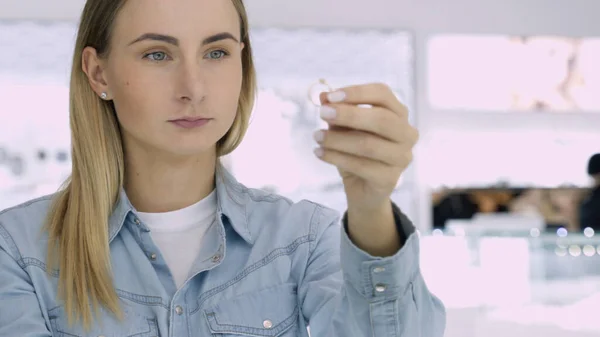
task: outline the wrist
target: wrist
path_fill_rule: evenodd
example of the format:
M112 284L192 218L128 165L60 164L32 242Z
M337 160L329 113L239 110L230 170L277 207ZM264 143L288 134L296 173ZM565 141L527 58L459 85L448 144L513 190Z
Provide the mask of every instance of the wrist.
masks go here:
M390 256L395 254L401 247L401 239L396 224L391 201L387 203L375 208L366 209L349 207L347 215L348 231L348 235L353 243L359 248L374 256Z

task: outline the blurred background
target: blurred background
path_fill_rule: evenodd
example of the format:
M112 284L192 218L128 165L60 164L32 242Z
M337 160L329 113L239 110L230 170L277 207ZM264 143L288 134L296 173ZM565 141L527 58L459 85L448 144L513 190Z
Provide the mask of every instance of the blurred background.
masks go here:
M321 126L316 109L307 98L307 87L324 77L334 87L375 81L388 83L411 110L410 120L422 133L413 162L392 197L418 226L422 240L422 272L432 291L442 299L448 308L447 337L544 336L600 336L600 245L600 223L593 213L599 207L597 182L600 165L589 158L600 151L600 27L597 20L600 3L594 0L561 1L553 0L422 0L306 0L300 1L246 0L251 22L260 93L246 140L226 161L233 173L248 186L271 190L296 200L310 199L343 211L346 203L336 170L314 159L312 132ZM77 21L85 0L0 0L0 209L55 191L70 172L70 138L68 120L68 79Z

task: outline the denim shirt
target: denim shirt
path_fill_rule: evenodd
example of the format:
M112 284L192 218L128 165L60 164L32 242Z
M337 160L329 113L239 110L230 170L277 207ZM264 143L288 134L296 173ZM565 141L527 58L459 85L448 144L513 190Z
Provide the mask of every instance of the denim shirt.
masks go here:
M126 319L122 323L104 310L87 333L79 323L68 326L63 304L57 298L58 270L49 277L45 271L47 236L41 228L53 195L33 200L0 213L0 337L78 336L195 337L221 336L307 337L309 332L312 337L442 337L445 326L445 310L441 302L429 292L419 270L419 237L412 224L394 204L396 221L404 242L403 248L393 256L383 258L371 256L354 245L347 235L346 219L333 210L309 201L292 202L286 198L242 185L225 169L216 179L217 204L217 222L209 229L185 285L177 289L168 267L151 237L149 229L136 216L123 190L108 225L114 284Z

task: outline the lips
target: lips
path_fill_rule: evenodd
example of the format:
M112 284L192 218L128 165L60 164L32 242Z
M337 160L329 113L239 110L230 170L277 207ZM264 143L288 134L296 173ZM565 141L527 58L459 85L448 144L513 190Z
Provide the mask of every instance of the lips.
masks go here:
M176 120L171 120L171 122L179 121L194 122L200 121L203 120L208 120L208 118L196 117L183 117L185 118L174 119Z
M185 117L187 118L182 118L174 120L168 121L171 123L177 126L182 128L189 129L193 128L200 127L208 123L211 119L205 118L197 118Z

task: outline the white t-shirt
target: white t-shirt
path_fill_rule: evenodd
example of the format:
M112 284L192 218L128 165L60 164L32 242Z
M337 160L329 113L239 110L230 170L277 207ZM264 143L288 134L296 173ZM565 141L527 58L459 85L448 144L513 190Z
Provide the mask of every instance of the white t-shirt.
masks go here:
M170 270L174 278L177 288L180 288L187 279L190 269L200 250L204 235L216 219L216 212L217 204L216 193L214 190L208 196L195 204L179 210L162 213L149 213L137 212L138 217L150 230L151 236L154 242L158 247Z

